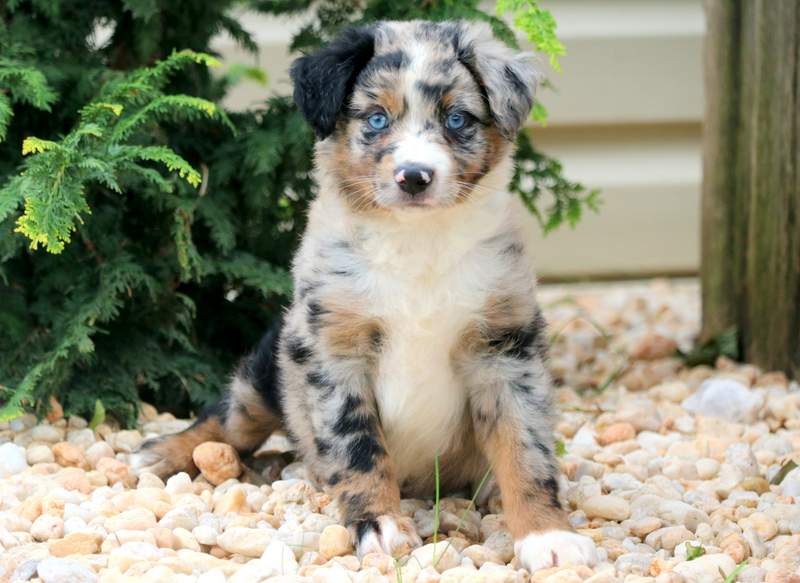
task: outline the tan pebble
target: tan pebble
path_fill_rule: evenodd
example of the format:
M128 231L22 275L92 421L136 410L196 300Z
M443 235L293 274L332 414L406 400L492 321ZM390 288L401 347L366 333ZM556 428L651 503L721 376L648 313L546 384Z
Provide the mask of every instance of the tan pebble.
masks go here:
M34 465L42 463L53 463L55 460L54 456L50 448L46 445L41 444L39 445L33 445L29 447L26 452L26 460L29 465Z
M383 574L391 574L394 570L394 559L388 555L380 553L367 553L362 559L362 568L375 568ZM321 556L317 553L313 553L313 555L317 555L321 560Z
M761 539L766 542L770 540L776 536L778 532L778 526L775 520L766 514L761 512L754 512L749 516L739 521L739 526L743 528L750 528L754 529Z
M723 552L733 559L736 564L740 563L750 557L750 547L746 540L738 533L733 532L724 537L719 541L718 545Z
M603 518L608 520L619 521L627 519L630 514L630 505L625 499L611 495L601 495L599 496L592 496L583 502L582 508L589 518Z
M63 537L64 527L64 523L61 517L48 514L43 514L36 519L32 524L30 528L30 533L35 540L40 542Z
M739 485L742 489L762 494L770 490L769 482L765 478L758 476L750 476L752 477L747 477L742 480Z
M87 472L86 471L86 476L93 490L100 487L107 486L109 482L105 474L96 470L92 470Z
M141 433L137 430L124 430L113 434L113 438L110 440L113 447L116 452L130 453L136 449L143 440Z
M42 497L41 500L41 514L52 514L58 516L63 516L63 514L65 503L63 499L56 495L49 494Z
M543 583L582 583L583 578L571 569L563 569L555 572L540 580Z
M780 567L769 571L766 576L765 583L800 583L800 574L793 574L790 569L784 567Z
M330 559L327 564L330 566L339 565L350 571L358 571L361 565L357 557L353 555L345 555L343 556L337 556Z
M230 555L225 550L218 546L214 546L209 549L208 553L214 557L221 559L225 559Z
M635 360L653 360L673 356L678 348L677 343L672 339L656 333L646 333L631 347L630 354L631 358Z
M193 535L187 529L180 527L176 527L172 532L175 542L175 546L172 547L176 549L188 549L199 552L201 551L200 546Z
M77 491L88 495L92 489L92 484L84 471L78 468L73 468L65 468L59 472L56 478L57 483L65 489Z
M778 371L776 372L768 372L763 374L756 380L755 385L761 387L775 386L788 387L788 379L785 373Z
M90 445L86 450L86 457L90 465L96 468L99 461L104 458L115 458L115 453L112 447L106 441L98 441Z
M597 440L598 443L603 446L618 442L634 439L636 436L636 430L632 424L624 422L615 423L607 427L598 435Z
M205 442L195 448L192 455L193 460L205 479L214 485L218 485L229 479L239 477L242 472L242 467L236 450L229 444L217 442Z
M650 533L662 527L663 524L660 518L654 517L646 517L641 519L640 519L631 524L630 529L632 534L643 540Z
M94 554L99 552L101 537L98 533L73 532L58 540L49 540L48 549L51 555L57 557L65 557L69 555L77 554L81 555Z
M333 557L346 555L353 552L353 546L349 531L341 525L330 525L325 528L321 534L319 542L319 552L323 558L328 559Z
M265 529L240 527L229 527L217 537L217 544L231 554L235 554L242 555L246 557L260 557L274 536L274 531Z
M63 418L63 408L56 398L51 395L48 401L48 408L46 416L47 421L51 423L55 423L59 421Z
M119 530L147 530L156 526L156 518L153 512L145 508L135 508L125 511L115 516L107 518L104 524L107 531L112 532Z
M41 496L31 496L22 501L21 505L17 507L13 510L14 513L32 522L38 518L42 513L42 502L43 500Z
M141 543L146 543L156 547L155 539L152 533L148 531L138 530L125 530L123 529L115 532L104 539L101 545L101 553L106 554L126 543L132 542Z
M467 547L461 552L463 556L467 557L472 560L477 567L481 567L484 563L491 563L500 564L503 562L499 555L492 550L481 545L472 545Z
M152 405L143 401L139 402L139 416L140 422L144 423L156 420L158 416L158 412L156 408Z
M246 492L240 487L231 487L214 506L214 513L224 515L230 512L238 512L242 510L246 501Z
M80 447L68 442L59 442L52 446L52 452L56 463L65 467L73 467L85 469L89 469L89 465L83 452Z
M111 485L120 482L127 484L132 483L134 477L130 474L128 466L124 463L113 458L103 457L97 463L96 469L104 474Z
M154 526L146 531L151 534L154 540L154 544L160 548L176 548L176 542L172 531L167 528L159 526Z
M164 490L165 486L164 481L156 475L149 472L143 472L138 475L137 489L151 488L160 489Z

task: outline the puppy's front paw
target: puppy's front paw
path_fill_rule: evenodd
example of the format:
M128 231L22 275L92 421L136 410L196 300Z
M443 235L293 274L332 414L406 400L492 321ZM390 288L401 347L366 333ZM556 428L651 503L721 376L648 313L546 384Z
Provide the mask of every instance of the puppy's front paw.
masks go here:
M413 522L410 518L398 515L381 515L374 519L368 519L358 522L355 527L355 538L359 556L375 552L397 557L404 555L422 544L421 539L417 533Z
M592 566L598 562L596 546L590 538L568 530L554 530L540 533L531 533L515 543L515 552L523 567L532 573L541 569L564 565L583 565Z

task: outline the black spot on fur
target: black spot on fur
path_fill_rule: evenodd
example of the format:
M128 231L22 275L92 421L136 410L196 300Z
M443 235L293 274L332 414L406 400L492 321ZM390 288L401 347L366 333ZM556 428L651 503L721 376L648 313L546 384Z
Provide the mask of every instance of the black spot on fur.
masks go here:
M300 299L305 299L308 294L313 292L317 290L320 286L320 282L311 282L299 281L297 288L297 294Z
M326 313L326 311L318 301L312 299L307 303L308 323L313 327L318 325L322 315Z
M338 116L352 91L357 76L374 56L374 27L367 27L345 29L336 40L315 53L301 57L294 62L291 68L290 75L294 84L294 99L301 111L320 139L325 138L334 132Z
M306 363L311 357L313 353L310 347L304 344L300 338L296 337L290 337L287 341L287 350L292 361L299 365Z
M342 477L341 473L339 472L335 472L329 476L327 480L327 484L330 486L333 486L337 484L341 481Z
M379 352L381 350L383 343L383 334L380 329L376 328L371 331L370 336L370 343L372 348L375 352Z
M335 389L335 385L328 380L324 374L324 373L318 370L311 370L306 375L306 382L317 390L321 392L321 398L329 398Z
M364 402L359 398L352 395L348 395L340 410L340 416L333 427L333 431L338 435L344 436L356 433L370 431L374 425L371 415L360 409Z
M373 74L385 71L394 71L399 70L407 66L409 61L407 55L402 50L398 50L387 53L374 56L363 70L359 76L359 81Z
M555 477L552 476L544 480L537 480L537 484L549 494L550 500L550 504L554 507L560 508L561 507L558 495L558 483Z
M417 81L415 84L416 89L421 92L426 99L434 103L439 103L445 94L450 91L452 87L452 83L447 84L445 83L429 83L421 81Z
M524 249L521 243L515 241L511 243L502 250L503 254L514 256L518 256L523 253Z
M278 377L277 353L281 328L281 323L277 323L264 334L255 349L241 363L237 373L242 379L251 383L269 410L279 416L282 416L282 407Z
M359 542L366 534L374 530L376 533L380 533L380 527L378 522L373 518L366 518L355 522L356 537Z
M541 313L538 309L533 319L527 324L512 328L497 330L490 334L488 345L492 351L512 358L524 360L533 356L546 357L547 343L545 337L546 323Z
M369 472L374 468L377 457L385 453L383 448L374 436L367 434L362 434L352 440L348 446L348 468L353 471L362 472Z
M317 452L320 456L326 456L330 452L331 448L331 444L325 440L315 436L314 441Z

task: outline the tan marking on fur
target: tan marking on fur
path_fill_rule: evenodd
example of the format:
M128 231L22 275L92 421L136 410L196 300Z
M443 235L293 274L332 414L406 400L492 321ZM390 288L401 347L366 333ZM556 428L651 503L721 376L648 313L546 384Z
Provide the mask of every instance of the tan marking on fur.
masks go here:
M343 503L355 496L362 500L363 506L356 508L349 507L344 509L346 513L351 512L358 514L373 514L377 515L399 513L400 505L400 490L388 457L384 456L381 460L377 460L374 469L368 473L348 472L344 478L331 488L333 494L337 496Z
M515 437L516 432L506 423L501 421L489 435L486 446L501 493L504 514L510 531L517 540L532 532L542 532L556 529L572 530L565 511L552 505L549 492L536 486L535 476L527 475L524 471L525 464L520 451L522 447Z
M377 97L377 103L380 105L395 118L399 117L402 115L404 107L404 102L402 93L396 90L387 90L381 92Z
M379 320L363 316L355 305L351 306L333 305L325 302L324 307L327 311L323 317L320 332L320 338L333 356L369 356L375 354L377 347L375 342L381 338L382 328Z

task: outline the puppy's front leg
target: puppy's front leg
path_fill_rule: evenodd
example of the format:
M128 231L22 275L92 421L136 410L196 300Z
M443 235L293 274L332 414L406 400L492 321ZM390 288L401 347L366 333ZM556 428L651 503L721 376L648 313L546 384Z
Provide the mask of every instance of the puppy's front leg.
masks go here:
M558 466L554 453L553 423L554 417L549 377L544 365L544 323L537 311L528 321L491 330L483 346L473 358L471 380L471 409L478 439L493 469L500 489L505 519L515 540L515 551L522 564L530 571L566 564L593 564L597 562L596 548L590 538L575 533L558 499Z
M297 306L288 316L289 323L282 345L281 355L284 374L286 413L289 427L310 469L337 499L346 526L350 529L360 555L372 552L400 555L421 543L412 521L400 514L400 492L393 464L389 457L375 402L373 385L381 328L377 322L329 302L324 304L312 302L310 307Z
M375 416L366 411L359 399L349 396L342 403L340 411L328 428L330 433L339 436L329 443L338 443L322 454L327 470L327 482L337 499L342 510L345 523L352 532L360 556L372 552L380 552L396 556L402 555L422 544L412 520L400 514L400 492L391 460L387 455L382 432Z

